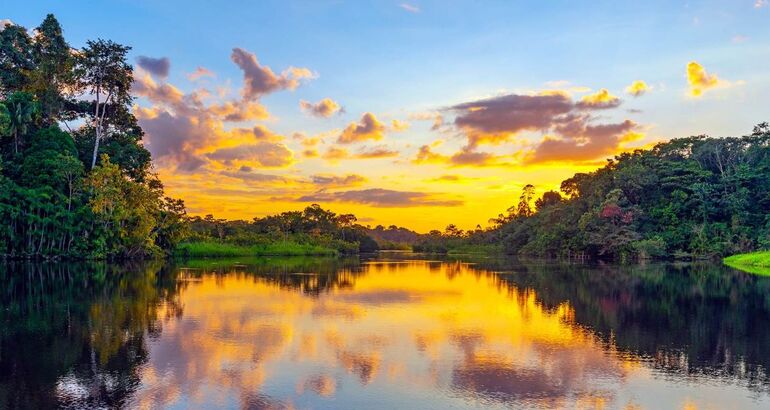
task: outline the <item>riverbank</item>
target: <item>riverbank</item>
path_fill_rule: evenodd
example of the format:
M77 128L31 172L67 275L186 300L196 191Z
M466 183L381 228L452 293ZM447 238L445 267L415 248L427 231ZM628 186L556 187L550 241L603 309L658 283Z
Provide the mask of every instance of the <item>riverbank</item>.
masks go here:
M264 244L259 244L244 246L233 244L205 241L200 242L190 242L180 244L174 252L174 256L189 257L229 257L252 256L335 256L340 253L335 249L325 247L318 245L296 243L294 242L279 242Z
M727 257L722 260L724 264L733 268L758 275L765 275L770 276L770 251L763 251L744 254L740 254Z

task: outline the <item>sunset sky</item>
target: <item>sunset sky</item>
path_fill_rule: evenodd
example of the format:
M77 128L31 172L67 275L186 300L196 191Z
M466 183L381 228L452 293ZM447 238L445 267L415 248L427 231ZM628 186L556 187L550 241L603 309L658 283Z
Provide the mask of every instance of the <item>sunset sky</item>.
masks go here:
M106 38L133 47L135 113L146 133L145 140L170 195L184 199L191 214L246 220L317 203L341 213L355 213L362 224L396 224L424 232L454 223L465 229L481 225L516 202L522 187L529 182L542 191L555 188L570 175L595 169L616 153L676 137L703 134L722 136L747 134L759 122L770 120L770 3L766 0L697 1L595 1L590 10L571 1L267 1L231 2L131 0L110 2L60 1L13 2L0 8L0 17L34 29L48 13L55 13L73 47L82 47L87 39Z

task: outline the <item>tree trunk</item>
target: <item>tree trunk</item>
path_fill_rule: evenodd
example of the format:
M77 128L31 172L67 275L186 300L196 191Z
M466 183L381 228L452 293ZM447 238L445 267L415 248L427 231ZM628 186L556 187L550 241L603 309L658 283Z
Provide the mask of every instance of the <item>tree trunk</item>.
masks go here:
M92 170L95 166L97 158L99 145L101 136L100 128L100 124L97 124L95 140L93 155L92 160L91 168Z

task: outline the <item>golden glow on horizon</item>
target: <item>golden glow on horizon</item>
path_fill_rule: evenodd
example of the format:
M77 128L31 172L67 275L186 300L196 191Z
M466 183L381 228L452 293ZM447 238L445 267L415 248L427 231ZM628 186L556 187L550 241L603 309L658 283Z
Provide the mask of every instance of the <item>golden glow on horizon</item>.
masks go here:
M297 129L272 130L280 122L261 101L266 94L295 89L317 76L310 69L289 67L278 74L258 61L254 52L234 48L232 59L245 75L238 99L228 91L214 92L203 86L187 93L138 67L132 91L141 98L133 111L147 135L145 140L169 195L183 199L190 215L246 220L305 207L315 202L338 213L354 213L363 225L397 225L424 232L454 224L464 230L488 226L488 221L515 204L524 185L533 184L537 194L559 188L560 182L578 172L590 172L606 164L606 159L625 151L651 146L659 137L649 138L650 126L625 117L641 110L616 110L624 102L606 87L595 91L563 81L548 83L555 88L484 97L432 111L393 113L355 112L345 119L343 106L329 96L314 102L300 99L298 110L314 121L330 121L311 134ZM690 96L700 97L708 89L730 85L693 61L686 66ZM645 81L635 80L624 91L638 98L652 88Z

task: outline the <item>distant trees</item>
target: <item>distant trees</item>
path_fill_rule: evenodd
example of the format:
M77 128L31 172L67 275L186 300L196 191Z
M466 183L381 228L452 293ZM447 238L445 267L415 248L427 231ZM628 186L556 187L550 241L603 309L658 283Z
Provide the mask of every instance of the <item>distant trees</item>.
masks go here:
M190 218L190 241L200 241L213 240L241 245L251 245L279 241L289 241L327 246L343 253L358 252L372 252L380 249L377 243L368 233L368 228L356 223L358 218L351 214L337 214L314 203L301 211L289 211L264 217L254 218L251 222L238 220L230 221L218 219L211 215Z
M504 214L490 220L490 229L463 233L461 243L455 230L432 234L419 248L443 250L464 244L503 244L505 252L541 256L586 256L617 259L665 257L700 258L770 248L770 126L764 123L756 126L750 135L734 138L710 138L703 136L675 139L650 149L621 154L605 166L591 173L578 173L561 183L559 192L547 191L531 205L535 195L535 189L531 184L524 187L517 203Z
M128 48L106 40L90 41L85 49L73 50L64 39L61 27L53 15L48 15L30 38L23 26L10 25L0 32L0 234L0 255L16 258L63 257L92 258L160 255L171 250L186 232L186 217L183 202L164 197L162 184L150 172L151 158L140 142L143 134L130 110L131 100L129 89L132 82L132 69L125 59ZM85 124L73 131L65 132L59 126L75 118L86 118ZM102 158L97 167L95 158L98 154Z

